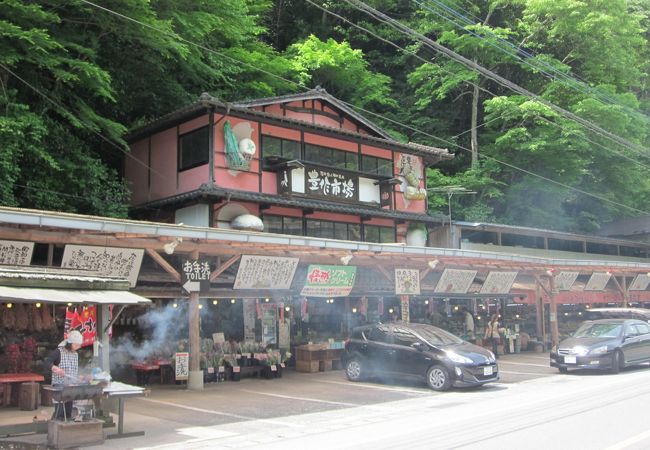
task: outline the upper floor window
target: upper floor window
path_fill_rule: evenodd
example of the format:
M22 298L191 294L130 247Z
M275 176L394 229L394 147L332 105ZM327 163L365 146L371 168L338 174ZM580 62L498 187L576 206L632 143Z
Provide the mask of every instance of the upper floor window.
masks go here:
M586 242L586 252L589 253L611 255L617 255L617 247L616 245L591 242Z
M351 170L358 171L358 154L355 152L351 152L310 144L305 144L305 160L327 166Z
M548 238L548 250L556 250L574 252L584 252L583 243L582 241L568 240L552 238Z
M207 126L192 131L188 133L179 136L178 146L179 152L179 171L185 170L205 164L209 163L209 127Z
M264 224L264 231L271 233L294 235L303 235L302 218L298 217L277 216L269 215L264 215L262 219Z
M501 238L501 245L506 246L516 246L530 248L544 249L544 238L539 236L525 235L516 234L510 233L502 233Z
M387 176L392 177L393 175L393 162L389 159L380 158L373 156L361 155L361 171L367 173Z
M263 157L276 156L288 160L300 159L300 142L264 135L262 137L262 143L261 156Z
M344 240L361 241L361 232L359 224L325 221L320 220L306 219L306 236Z
M395 231L393 227L389 227L369 225L364 225L364 242L383 243L396 243L395 235Z

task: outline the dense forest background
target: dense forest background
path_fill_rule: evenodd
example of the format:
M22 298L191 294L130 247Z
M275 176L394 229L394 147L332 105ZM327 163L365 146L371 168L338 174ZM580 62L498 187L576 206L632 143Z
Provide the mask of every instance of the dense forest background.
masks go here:
M493 222L591 233L607 220L650 214L650 131L649 48L650 0L367 0L111 0L0 0L0 204L120 217L126 216L130 189L120 177L121 160L129 155L123 137L127 130L196 100L205 91L227 102L303 91L320 85L390 132L396 139L447 148L456 155L454 160L427 173L428 187L463 186L477 194L452 196L454 219ZM446 211L447 195L430 196L431 211Z

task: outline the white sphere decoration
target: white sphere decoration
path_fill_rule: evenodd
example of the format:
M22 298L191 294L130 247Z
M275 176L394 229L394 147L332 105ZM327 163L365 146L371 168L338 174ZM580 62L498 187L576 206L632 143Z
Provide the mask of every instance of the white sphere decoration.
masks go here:
M245 138L240 140L238 146L240 154L247 160L251 160L253 156L256 152L256 146L253 140L249 138Z
M254 215L250 214L244 214L234 218L231 222L231 228L238 230L260 231L264 231L264 226L262 220L258 217Z

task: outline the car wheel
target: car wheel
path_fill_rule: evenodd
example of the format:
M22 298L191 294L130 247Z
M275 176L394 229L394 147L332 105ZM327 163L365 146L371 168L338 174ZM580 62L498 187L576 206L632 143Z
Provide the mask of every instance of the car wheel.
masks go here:
M568 368L564 367L560 367L558 368L560 373L563 374L567 374L568 372Z
M623 365L623 355L621 351L617 350L613 353L612 358L612 364L610 372L613 374L618 374L620 371Z
M346 374L347 378L351 381L361 381L364 376L364 372L362 364L358 358L353 358L347 362L346 367Z
M440 365L434 365L427 371L426 378L427 385L432 389L438 391L444 391L449 389L451 385L451 381L450 377L449 372L444 366Z

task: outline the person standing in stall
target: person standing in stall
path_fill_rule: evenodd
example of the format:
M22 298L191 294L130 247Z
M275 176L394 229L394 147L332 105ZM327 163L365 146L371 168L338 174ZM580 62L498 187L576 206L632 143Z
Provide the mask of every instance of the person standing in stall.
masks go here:
M52 385L61 385L79 383L78 366L78 351L81 347L83 343L83 337L79 331L73 330L68 333L68 337L58 345L56 349L52 351L47 360L47 366L52 372ZM52 419L59 420L71 419L73 401L67 402L56 402L54 413Z
M500 336L499 327L499 321L498 323L499 315L495 313L491 318L491 319L486 328L484 337L491 343L493 352L496 358L498 355L498 346L501 340Z

